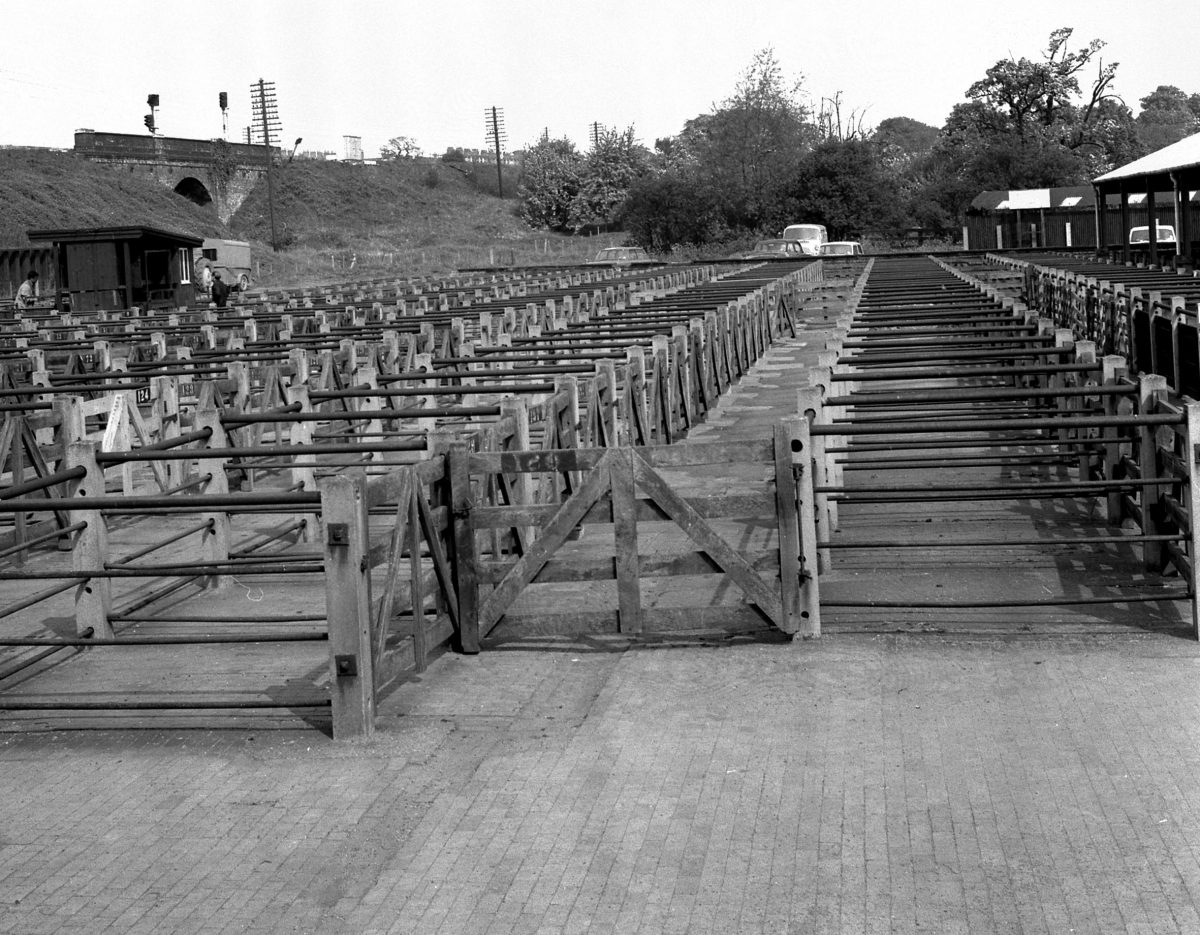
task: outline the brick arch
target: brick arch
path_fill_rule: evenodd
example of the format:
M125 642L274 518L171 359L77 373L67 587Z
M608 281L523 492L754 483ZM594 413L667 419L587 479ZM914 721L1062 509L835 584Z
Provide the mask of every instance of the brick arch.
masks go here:
M174 186L174 191L196 204L202 206L207 206L213 202L213 196L205 184L194 176L186 176Z

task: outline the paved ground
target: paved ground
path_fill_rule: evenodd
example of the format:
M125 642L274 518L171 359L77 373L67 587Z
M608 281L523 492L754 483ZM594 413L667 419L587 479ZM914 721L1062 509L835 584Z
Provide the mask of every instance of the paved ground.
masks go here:
M1159 634L1097 638L985 640L939 636L840 636L810 643L634 649L603 642L442 657L422 679L389 699L377 738L367 744L337 745L315 732L23 734L0 738L0 931L8 933L191 932L431 933L1200 932L1200 694L1200 652L1194 643Z
M635 648L617 638L543 638L498 643L476 657L446 656L384 701L378 734L367 743L335 744L318 730L31 732L0 735L0 933L296 933L367 935L382 933L647 933L1141 933L1200 932L1200 646L1168 631L1032 634L1017 625L1003 633L831 633L815 642L729 640ZM742 426L776 386L770 359L743 396L713 423ZM1152 610L1134 608L1123 623L1140 623ZM804 340L778 353L799 356Z

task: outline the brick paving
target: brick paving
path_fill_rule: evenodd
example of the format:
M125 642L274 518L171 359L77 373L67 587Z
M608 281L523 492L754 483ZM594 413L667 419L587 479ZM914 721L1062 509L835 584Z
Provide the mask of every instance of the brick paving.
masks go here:
M336 744L316 732L144 732L9 734L0 739L0 931L7 933L443 933L1200 932L1200 696L1195 689L1200 649L1163 633L1099 637L983 639L965 636L859 635L802 643L633 647L615 640L498 648L474 658L448 656L385 702L379 734L369 743Z

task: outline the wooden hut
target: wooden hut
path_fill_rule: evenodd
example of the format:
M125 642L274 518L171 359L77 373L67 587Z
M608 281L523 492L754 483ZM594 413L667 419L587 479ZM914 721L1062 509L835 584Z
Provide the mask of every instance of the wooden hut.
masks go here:
M193 277L193 251L203 243L202 238L147 227L130 226L69 230L31 230L26 233L32 242L52 242L57 273L58 307L78 311L179 307L191 303L196 295Z

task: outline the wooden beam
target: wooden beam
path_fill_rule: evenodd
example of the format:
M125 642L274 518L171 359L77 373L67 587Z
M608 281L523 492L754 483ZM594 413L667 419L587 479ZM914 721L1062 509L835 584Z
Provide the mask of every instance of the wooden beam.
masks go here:
M561 505L531 548L517 563L512 572L498 587L481 602L478 618L480 630L485 636L499 622L505 610L567 538L593 504L610 489L610 462L612 455L611 450L584 479L579 491Z
M787 632L780 598L770 589L744 559L709 526L635 451L633 455L635 482L663 508L688 536L702 548L743 591L749 599L781 629Z

